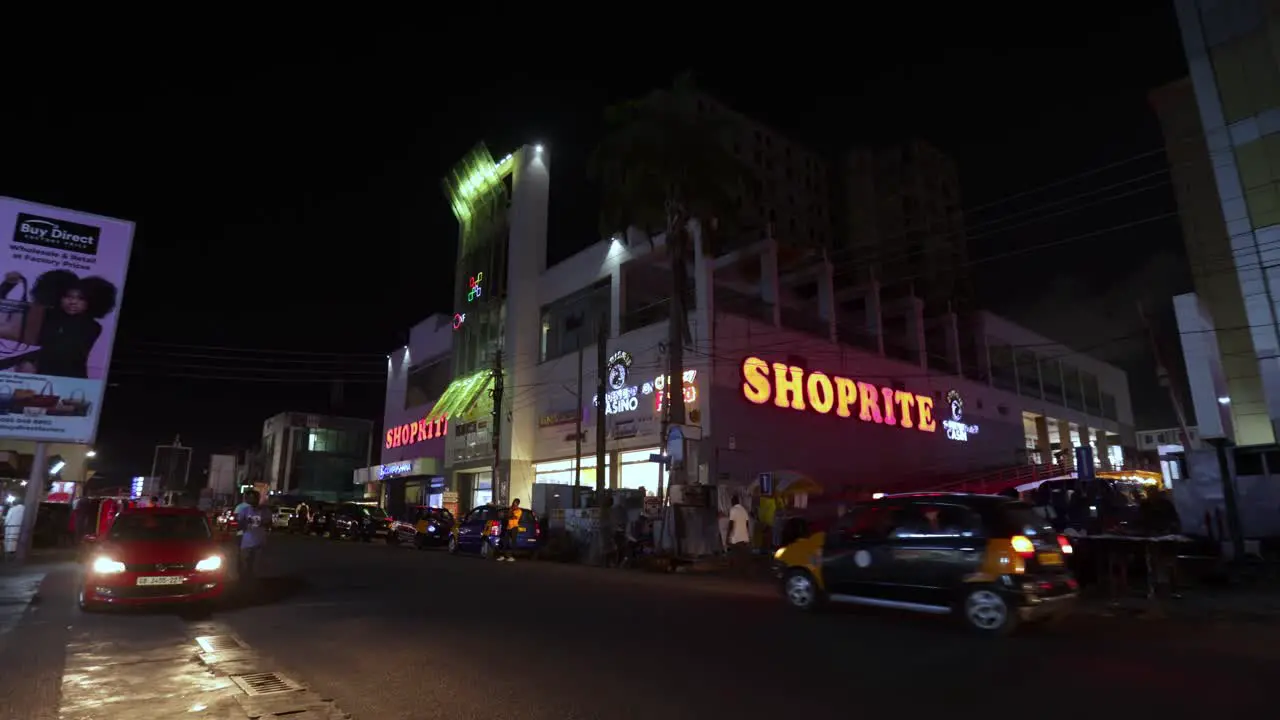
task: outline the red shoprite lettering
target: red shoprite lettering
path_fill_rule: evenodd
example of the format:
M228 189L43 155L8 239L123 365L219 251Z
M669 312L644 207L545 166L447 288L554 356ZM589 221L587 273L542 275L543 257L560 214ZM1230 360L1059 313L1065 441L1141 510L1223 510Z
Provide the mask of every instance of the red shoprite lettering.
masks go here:
M387 431L384 446L388 449L414 444L418 442L446 436L448 429L448 415L443 415L433 419L423 418L415 422L395 427Z

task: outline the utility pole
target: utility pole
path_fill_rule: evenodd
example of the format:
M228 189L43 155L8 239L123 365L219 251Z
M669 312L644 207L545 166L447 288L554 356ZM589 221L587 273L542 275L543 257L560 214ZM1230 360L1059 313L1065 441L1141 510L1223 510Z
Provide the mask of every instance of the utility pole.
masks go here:
M579 346L577 354L577 389L575 397L576 406L575 429L575 445L574 484L572 496L572 506L575 510L579 504L581 477L581 464L583 433L584 398L583 391L584 357L584 343L580 331L579 336Z
M502 408L504 389L503 364L503 351L499 349L495 352L492 374L492 386L489 392L492 400L491 429L493 456L491 475L492 501L499 505L505 505L510 501L506 496L506 485L500 481L500 447Z
M683 390L683 344L686 332L687 315L684 309L684 298L686 281L684 243L686 230L682 227L672 227L667 240L671 260L672 282L668 339L668 376L664 384L666 400L669 410L666 432L662 438L663 446L667 448L669 435L672 428L679 428L682 434L686 420ZM687 485L684 452L678 459L668 450L668 493L677 485ZM680 552L683 523L680 509L672 505L671 509L673 546L677 556Z
M612 496L606 489L606 401L608 366L608 355L607 350L608 328L605 319L600 317L597 327L597 380L596 403L596 485L599 515L599 561L603 564L605 560L605 550L612 535L611 526Z

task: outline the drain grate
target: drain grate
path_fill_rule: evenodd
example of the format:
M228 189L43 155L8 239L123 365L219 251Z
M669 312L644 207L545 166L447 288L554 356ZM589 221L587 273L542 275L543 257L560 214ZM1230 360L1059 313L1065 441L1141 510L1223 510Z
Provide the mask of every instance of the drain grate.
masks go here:
M285 692L303 690L302 686L295 682L275 672L264 672L230 676L230 679L248 695L255 696Z
M197 637L196 641L205 653L213 653L232 650L239 650L245 648L244 644L232 635L216 635L212 636L207 636Z

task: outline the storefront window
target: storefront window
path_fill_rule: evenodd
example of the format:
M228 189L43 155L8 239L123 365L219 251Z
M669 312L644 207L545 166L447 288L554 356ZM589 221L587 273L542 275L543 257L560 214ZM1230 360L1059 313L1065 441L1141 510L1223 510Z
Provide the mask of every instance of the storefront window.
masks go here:
M573 458L565 459L534 464L535 483L574 485L575 465ZM581 461L580 482L582 487L594 488L596 484L596 456L582 456ZM606 454L606 487L612 475L610 457Z
M1124 458L1123 454L1123 450L1120 446L1114 445L1110 445L1108 448L1108 454L1110 462L1110 466L1113 468L1119 468L1123 467L1123 462Z
M637 489L644 488L647 494L654 494L659 484L659 475L660 467L658 463L650 462L650 455L657 454L661 450L657 447L619 453L619 461L620 470L618 488L623 489Z
M492 472L483 472L472 475L474 482L472 496L472 508L491 503L493 494L492 489Z

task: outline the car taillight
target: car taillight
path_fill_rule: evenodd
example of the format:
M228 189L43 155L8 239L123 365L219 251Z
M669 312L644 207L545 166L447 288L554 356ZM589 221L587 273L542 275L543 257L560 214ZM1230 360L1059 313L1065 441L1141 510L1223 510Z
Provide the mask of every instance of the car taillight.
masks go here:
M534 529L535 533L535 537L540 537L541 529L540 524L536 523L535 522Z
M1057 539L1060 549L1063 554L1073 554L1073 547L1067 537L1060 534Z
M1015 552L1024 557L1029 557L1034 555L1035 549L1033 544L1028 537L1021 535L1016 535L1011 538L1011 547Z

